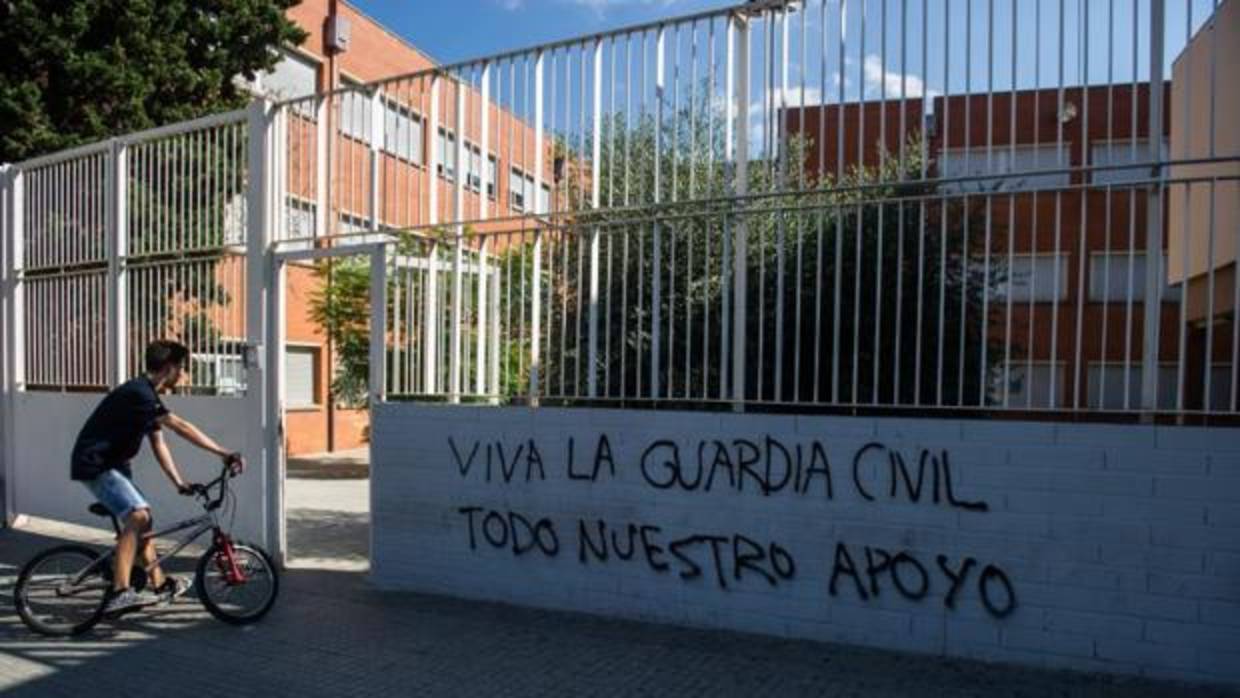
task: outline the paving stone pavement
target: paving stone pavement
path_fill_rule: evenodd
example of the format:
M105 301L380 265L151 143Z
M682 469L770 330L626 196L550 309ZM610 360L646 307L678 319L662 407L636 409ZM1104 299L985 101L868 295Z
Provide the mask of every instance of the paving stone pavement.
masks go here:
M362 573L337 570L291 569L283 575L281 595L272 614L255 626L237 629L212 620L193 599L102 626L84 637L70 640L43 638L26 631L11 608L11 589L18 567L39 549L68 540L107 541L80 528L38 522L0 535L0 694L17 698L67 696L194 696L225 692L231 696L514 696L688 696L1052 696L1153 697L1237 695L1224 689L1065 672L1055 672L713 631L701 631L412 594L375 591ZM177 559L176 569L190 570L193 557Z

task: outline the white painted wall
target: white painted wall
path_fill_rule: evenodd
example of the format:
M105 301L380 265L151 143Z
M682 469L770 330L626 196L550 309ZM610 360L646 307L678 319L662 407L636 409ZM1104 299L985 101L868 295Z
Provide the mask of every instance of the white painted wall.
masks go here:
M387 403L373 410L373 578L379 586L696 626L715 627L1034 665L1240 683L1240 430L887 418L808 417L577 409L460 407ZM832 492L827 496L825 475L815 474L805 492L758 490L755 477L745 476L743 490L726 486L726 470L719 466L711 491L654 487L642 473L643 451L663 438L675 442L692 481L701 441L708 467L719 439L736 459L735 439L748 439L765 451L768 435L808 461L815 441L827 453ZM900 452L914 479L922 449L949 463L953 494L958 502L985 503L986 511L949 504L941 476L937 503L929 468L919 501L913 502L902 478L892 497L890 452ZM605 563L579 544L582 519L593 533L599 520L620 531L626 549L628 524L654 526L627 561L610 551ZM554 529L559 550L513 553L511 537L502 547L489 544L484 524L497 541L504 528L491 510L541 522L545 548ZM764 556L735 575L735 533L757 542ZM700 573L671 553L672 542L700 535L720 536L721 582L709 539L680 543L677 550L700 568ZM599 435L607 435L616 467L591 477ZM901 594L890 569L867 573L866 547L874 563L904 553L896 567L908 595ZM650 479L662 485L670 446L662 446L646 460ZM795 562L795 573L779 575L768 558L773 542ZM949 608L945 600L953 584L938 558L956 575L967 557L974 559ZM523 448L512 482L505 482L498 464L498 442L509 460ZM1012 588L1016 605L1002 618L987 610L979 582L984 578L991 606L1006 612L1010 602L1003 581ZM468 473L462 474L448 438L467 464L475 442L480 443ZM539 451L546 479L527 460L531 438ZM576 480L568 476L568 440L574 445ZM856 570L856 578L844 572L843 543ZM491 444L492 479L486 480L487 444ZM462 507L482 507L473 516L473 548L469 516Z
M36 516L109 529L108 522L86 511L93 498L82 484L70 480L70 453L79 430L103 394L68 394L37 392L19 392L14 395L15 442L17 457L14 466L15 514ZM247 471L231 483L237 502L233 533L239 538L259 542L264 541L265 477L259 458L248 455L259 451L247 442L249 421L245 399L197 397L164 397L168 409L192 422L222 445L247 453ZM178 495L152 456L149 445L145 445L133 465L135 481L151 503L157 528L202 512L191 500ZM221 460L195 447L174 434L166 433L172 454L185 479L203 483L219 475Z

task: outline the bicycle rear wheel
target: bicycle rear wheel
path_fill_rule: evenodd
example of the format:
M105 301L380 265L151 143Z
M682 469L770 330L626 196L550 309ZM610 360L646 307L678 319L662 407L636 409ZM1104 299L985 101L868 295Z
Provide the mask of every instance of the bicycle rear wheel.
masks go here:
M234 560L245 581L236 582L229 578L228 565L219 546L214 544L198 561L195 583L199 597L206 609L217 619L233 625L244 625L258 621L272 608L278 594L279 582L277 570L264 550L255 545L234 541L232 545Z
M16 611L25 625L37 633L52 636L68 636L82 634L99 622L111 580L110 565L105 562L97 564L100 554L96 551L81 545L63 545L44 551L28 562L21 571L14 588L14 603ZM88 568L89 572L74 585L72 580Z

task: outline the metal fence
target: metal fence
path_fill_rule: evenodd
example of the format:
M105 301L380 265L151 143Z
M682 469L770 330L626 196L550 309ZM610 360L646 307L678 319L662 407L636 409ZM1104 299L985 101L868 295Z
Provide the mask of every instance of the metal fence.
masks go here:
M770 0L561 41L282 102L248 129L271 145L262 162L272 248L389 241L387 395L498 400L1042 411L1235 414L1237 407L1240 292L1235 281L1240 160L1215 25L1225 6L1206 0L944 0ZM232 243L230 221L247 219L219 139L194 140L213 166L154 143L128 161L158 190L163 164L209 174L203 225L144 251L155 269L169 253L210 256L217 276ZM55 204L21 194L51 225L40 239L73 264L22 268L28 292L100 304L100 217L55 222ZM65 365L80 326L51 319L28 338L30 373L60 387L101 375ZM40 170L46 192L71 191L89 212L112 154L90 150L54 157L73 180ZM208 331L195 347L204 355L235 356L225 333ZM159 207L137 216L122 208L142 230L159 228ZM152 270L154 288L183 287ZM28 162L17 168L24 193L33 173ZM207 291L185 297L200 316ZM220 329L233 321L212 317L196 324ZM174 323L155 326L161 332L195 331Z
M16 326L22 327L20 358L15 366L18 386L30 390L98 390L143 370L142 349L154 338L174 338L188 345L194 357L185 391L236 396L246 387L242 350L246 335L245 298L246 197L249 128L245 110L134 134L21 163L9 179L11 282L9 289Z

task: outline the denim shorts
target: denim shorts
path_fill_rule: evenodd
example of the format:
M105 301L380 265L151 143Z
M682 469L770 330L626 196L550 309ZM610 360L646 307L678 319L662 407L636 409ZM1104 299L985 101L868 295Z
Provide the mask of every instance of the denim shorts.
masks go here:
M123 523L132 511L143 508L149 509L150 506L136 485L128 478L116 470L108 470L91 480L82 482L96 499Z

